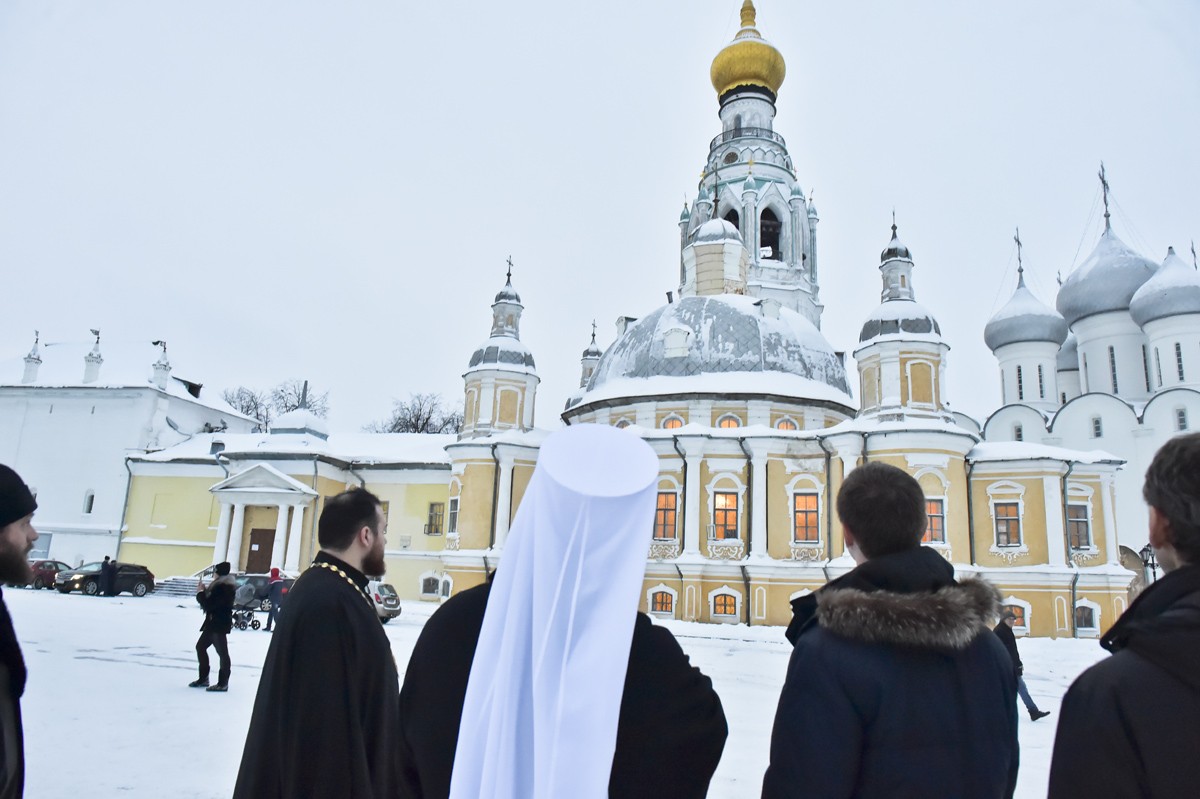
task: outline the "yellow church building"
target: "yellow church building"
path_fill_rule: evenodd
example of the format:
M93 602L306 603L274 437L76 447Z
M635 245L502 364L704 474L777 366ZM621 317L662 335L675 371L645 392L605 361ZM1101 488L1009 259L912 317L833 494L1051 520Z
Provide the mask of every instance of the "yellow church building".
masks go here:
M1114 480L1124 461L1112 455L1024 441L983 442L979 424L951 409L945 396L949 348L933 313L916 302L914 259L894 225L880 259L881 303L865 321L852 354L858 370L854 399L844 358L821 334L816 207L802 190L784 140L773 128L777 96L785 76L784 57L759 34L752 2L745 0L740 31L711 64L722 130L713 139L695 200L679 219L681 249L676 287L666 304L640 319L620 317L617 338L603 350L593 338L582 354L580 387L566 402L561 422L611 424L648 441L660 458L659 492L642 593L642 609L658 618L782 626L790 620L790 602L852 569L833 502L846 475L866 462L884 461L910 472L925 490L928 524L924 542L952 562L960 576L981 574L999 587L1023 634L1039 636L1098 636L1124 611L1134 573L1119 565ZM519 338L523 304L510 274L494 301L490 335L469 358L464 376L464 424L459 435L332 434L305 408L280 418L269 433L205 433L171 448L129 458L130 487L119 557L149 565L158 574L189 575L226 558L242 571L302 570L316 552L315 522L325 498L360 484L383 498L389 519L388 578L403 598L439 600L479 583L503 558L505 542L546 434L533 425L538 378L533 355Z

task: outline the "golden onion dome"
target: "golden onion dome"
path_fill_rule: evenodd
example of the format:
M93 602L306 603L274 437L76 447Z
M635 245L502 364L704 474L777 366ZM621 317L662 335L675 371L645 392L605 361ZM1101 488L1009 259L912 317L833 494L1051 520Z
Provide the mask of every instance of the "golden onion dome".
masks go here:
M712 84L719 97L740 86L747 85L763 87L769 90L773 96L777 94L786 74L785 62L781 53L761 36L755 25L756 12L752 0L745 0L741 9L741 27L732 42L719 52L712 62L710 73Z

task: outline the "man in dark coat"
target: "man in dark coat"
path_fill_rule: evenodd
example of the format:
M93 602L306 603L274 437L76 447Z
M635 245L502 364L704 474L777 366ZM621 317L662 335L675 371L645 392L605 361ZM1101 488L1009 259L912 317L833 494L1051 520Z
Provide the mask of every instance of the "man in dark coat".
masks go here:
M113 596L112 591L113 575L110 557L106 555L100 566L98 590L95 596Z
M325 799L392 799L398 792L400 714L397 670L390 645L366 589L368 576L379 577L385 572L386 521L378 498L363 489L354 489L327 500L319 521L318 537L321 549L312 565L297 579L287 597L288 613L280 616L265 661L234 794L235 799Z
M1020 657L1013 628L1017 619L1016 615L1007 610L993 629L994 633L1004 646L1012 661L1018 680L1018 693L1032 720L1037 721L1049 715L1049 711L1040 710L1031 696L1023 679L1023 664Z
M9 613L0 592L0 799L19 799L23 794L24 770L23 732L20 702L26 680L26 668ZM33 578L27 558L38 536L31 520L37 505L34 497L22 479L9 467L0 464L0 582L26 583Z
M1112 656L1088 669L1072 684L1062 703L1048 787L1051 799L1138 797L1159 799L1190 798L1200 795L1200 644L1200 433L1172 438L1158 451L1147 472L1142 494L1149 506L1149 542L1166 575L1143 591L1099 642Z
M613 799L703 799L720 758L728 732L720 700L712 687L711 680L691 665L670 631L654 626L646 614L637 614L621 703L615 750L608 791ZM407 799L446 799L449 795L453 763L466 689L490 591L491 581L451 597L426 623L412 653L401 691L402 747L402 798Z
M190 683L188 687L205 688L210 692L224 692L228 690L228 682L231 672L231 662L228 650L227 637L232 628L232 615L237 583L230 573L231 567L230 562L222 562L215 566L216 579L208 586L200 589L195 597L205 612L205 619L200 629L201 633L196 643L199 672L198 679ZM212 646L219 656L218 682L214 685L209 685L210 665L207 649Z
M268 593L267 597L269 605L265 630L271 632L280 612L285 592L284 582L278 567L271 567L268 584Z
M847 549L859 566L797 605L802 617L794 620L795 645L776 715L762 796L769 799L804 797L876 799L971 797L975 799L1010 797L1015 789L1018 760L1015 675L1006 651L987 626L999 611L999 592L983 580L954 581L952 566L934 550L919 546L925 523L923 492L916 481L900 469L876 461L848 474L836 501Z

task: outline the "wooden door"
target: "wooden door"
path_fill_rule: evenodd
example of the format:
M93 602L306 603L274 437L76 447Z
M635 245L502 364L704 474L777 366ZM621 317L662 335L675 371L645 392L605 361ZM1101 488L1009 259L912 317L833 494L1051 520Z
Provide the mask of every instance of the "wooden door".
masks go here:
M275 534L275 530L267 528L251 529L249 548L246 559L245 572L253 574L261 574L269 572L271 565L271 557Z

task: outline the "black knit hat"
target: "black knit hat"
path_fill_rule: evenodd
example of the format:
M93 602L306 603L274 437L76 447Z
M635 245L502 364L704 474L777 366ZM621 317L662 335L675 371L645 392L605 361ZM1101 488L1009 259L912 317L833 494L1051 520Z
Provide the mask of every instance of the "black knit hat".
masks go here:
M36 510L37 504L31 491L17 473L7 466L0 464L0 528L4 527L27 516Z

